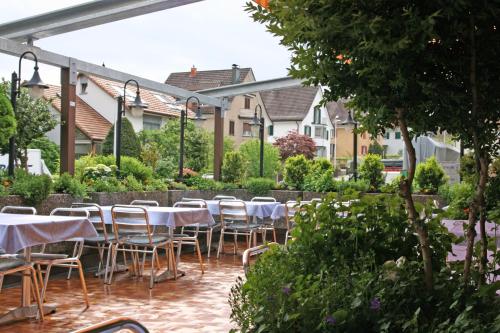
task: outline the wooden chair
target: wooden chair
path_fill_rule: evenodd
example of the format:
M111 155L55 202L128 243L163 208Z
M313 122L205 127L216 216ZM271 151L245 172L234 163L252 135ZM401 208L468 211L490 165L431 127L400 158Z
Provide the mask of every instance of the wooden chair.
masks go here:
M132 269L137 275L141 276L144 269L145 259L147 254L151 254L151 264L150 289L153 288L157 271L156 268L160 269L160 265L158 255L158 248L166 248L168 259L173 261L174 278L177 274L173 244L173 238L168 235L155 235L149 222L149 216L146 208L141 206L123 205L114 205L111 209L113 224L113 231L115 235L116 242L112 245L112 265L108 284L111 284L116 264L117 251L121 251L130 253L132 257ZM142 265L140 264L139 255L143 255Z
M247 241L247 248L249 248L252 240L256 244L255 233L258 231L259 225L250 223L250 219L248 215L245 202L240 200L221 200L219 203L220 218L221 224L221 234L218 247L217 258L220 258L220 253L224 251L224 235L233 235L234 239L234 254L237 254L237 236L245 236Z
M0 291L1 291L3 283L4 276L14 274L20 273L25 274L29 274L31 283L31 289L34 294L39 314L39 318L42 322L44 320L44 316L43 309L36 272L35 271L31 264L28 264L20 260L2 259L0 262Z
M197 224L181 228L181 234L174 234L173 237L174 245L178 246L177 247L177 263L181 262L180 261L180 257L182 245L190 245L195 246L202 274L204 273L204 269L203 262L199 245L198 236L200 226L198 222ZM206 203L204 206L202 201L181 201L175 203L172 207L197 208L206 208Z

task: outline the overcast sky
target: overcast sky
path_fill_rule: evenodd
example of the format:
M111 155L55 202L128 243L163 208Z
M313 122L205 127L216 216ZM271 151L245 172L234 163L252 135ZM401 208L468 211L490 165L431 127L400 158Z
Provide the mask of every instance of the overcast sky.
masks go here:
M206 0L197 3L69 33L59 35L36 41L35 45L44 49L97 64L105 63L107 67L163 82L171 72L188 71L193 64L200 70L219 69L230 68L234 62L242 67L252 67L258 80L286 76L289 65L290 54L287 49L279 44L279 40L266 31L264 26L253 21L244 10L246 0ZM89 1L69 0L25 0L7 1L0 1L0 23L3 23ZM17 69L17 59L0 53L0 77L10 79L11 72ZM59 70L53 67L40 66L40 75L46 83L59 84ZM23 79L29 79L32 74L32 63L26 59L23 63Z

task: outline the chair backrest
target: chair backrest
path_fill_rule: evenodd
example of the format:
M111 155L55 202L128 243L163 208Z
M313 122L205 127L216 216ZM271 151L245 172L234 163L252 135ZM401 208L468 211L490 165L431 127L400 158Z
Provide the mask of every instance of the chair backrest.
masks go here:
M208 206L206 201L202 199L194 198L182 198L180 202L198 202L202 204L203 206L203 208L207 208Z
M219 203L219 209L221 221L222 226L224 226L226 222L234 222L238 221L242 222L249 223L249 218L248 216L245 202L241 200L221 200Z
M157 201L153 200L134 200L129 204L131 205L142 206L146 206L159 207L159 203Z
M313 198L309 201L312 203L313 202L317 203L321 203L322 202L322 198Z
M303 205L311 203L310 201L299 201L301 202L295 201L287 201L285 204L285 220L287 229L290 230L292 226L292 223L295 222L295 214L300 210Z
M93 225L97 232L101 233L104 237L106 242L108 241L108 236L104 220L104 216L103 212L101 208L98 204L94 203L72 203L71 208L75 208L84 209L88 211L89 215L89 220Z
M133 319L126 317L121 317L109 320L72 332L75 333L107 333L122 332L126 329L126 332L137 333L149 333L148 329L139 322Z
M207 208L207 205L205 201L199 200L195 200L191 201L181 201L174 203L173 207L177 207L194 208Z
M238 199L234 196L221 195L217 195L211 200L236 200Z
M271 197L253 197L251 200L251 202L277 202L275 198Z
M17 214L36 215L37 213L36 209L34 207L20 206L4 206L0 211L0 213Z
M112 205L111 212L113 225L113 229L116 239L120 239L120 235L127 234L139 234L148 236L149 242L151 245L152 243L153 230L149 223L149 216L146 208L142 206L126 205Z
M87 209L77 208L56 208L51 211L50 215L54 216L58 216L79 217L83 217L89 219L90 215L88 210Z

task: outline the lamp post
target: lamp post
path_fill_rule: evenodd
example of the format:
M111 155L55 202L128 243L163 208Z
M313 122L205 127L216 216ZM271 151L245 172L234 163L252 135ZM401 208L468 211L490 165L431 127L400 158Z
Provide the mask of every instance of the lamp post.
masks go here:
M116 161L117 171L118 176L120 171L121 165L121 129L122 117L125 113L127 105L126 100L126 88L128 84L132 82L136 85L136 96L133 102L130 103L129 107L133 110L141 111L147 107L147 104L142 101L140 97L140 87L137 81L133 79L129 79L131 80L126 81L124 86L123 95L118 97L118 108L116 124L115 128L114 139L115 144L114 151Z
M357 135L356 131L357 131L358 122L354 120L351 114L351 112L349 109L347 119L343 122L341 123L342 125L353 126L353 174L354 180L357 180L357 157L358 159L357 152Z
M260 151L260 155L259 174L260 177L263 177L264 171L264 164L263 166L264 158L264 118L262 115L262 108L260 104L257 104L254 111L254 115L252 123L252 125L254 128L258 127L259 129ZM259 115L257 118L257 110L259 110Z
M35 54L31 51L27 51L20 55L19 61L19 65L18 70L19 75L13 72L11 78L11 102L15 115L17 104L17 98L20 94L22 86L30 89L30 95L35 98L40 97L43 93L43 89L49 88L48 85L44 84L40 77L38 70L38 60ZM22 61L28 53L32 56L35 62L34 72L32 78L27 82L21 83L21 67ZM14 176L15 163L16 157L15 136L12 136L9 140L9 152L8 171L8 175L12 177Z
M178 180L180 183L183 179L184 157L184 146L185 128L187 125L187 119L188 119L187 115L189 103L190 99L195 99L197 103L197 108L196 115L194 120L197 125L201 123L206 118L203 118L199 99L195 96L191 96L186 99L185 108L181 110L180 125L180 144L179 161Z

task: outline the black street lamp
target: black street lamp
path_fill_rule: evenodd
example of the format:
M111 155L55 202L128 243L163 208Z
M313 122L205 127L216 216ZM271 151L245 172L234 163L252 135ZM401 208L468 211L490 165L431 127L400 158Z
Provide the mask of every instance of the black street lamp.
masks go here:
M136 96L133 102L128 105L131 109L132 113L135 113L132 111L136 110L139 112L146 108L147 104L142 101L140 97L140 87L137 81L133 79L129 79L131 80L126 81L124 87L123 96L119 96L117 100L118 102L117 118L115 132L115 155L117 170L117 175L119 175L121 164L121 129L122 117L125 113L127 105L126 100L126 88L129 83L132 82L136 85Z
M30 89L32 97L36 98L40 97L43 93L43 89L49 88L48 85L44 84L40 77L38 70L38 60L35 54L30 51L26 51L20 56L19 61L19 65L18 70L19 76L14 72L12 73L11 80L11 102L15 115L17 103L17 98L20 94L22 86ZM32 55L35 62L34 72L32 78L27 82L21 83L21 64L23 59L28 54ZM15 139L14 134L9 140L9 151L8 174L9 176L13 177L14 173L16 156Z
M187 115L189 103L190 99L195 99L197 103L197 109L194 121L198 124L207 119L203 118L199 99L195 96L191 96L187 98L185 105L185 109L181 109L180 126L180 146L179 159L178 182L182 182L183 178L184 158L184 148L185 132L185 128L187 125L188 116Z
M259 129L260 151L260 155L259 174L260 177L263 177L264 171L264 124L265 120L263 116L262 115L262 108L260 104L257 104L254 111L254 115L252 123L252 125L254 128L258 127ZM259 110L259 115L257 118L257 110Z
M357 130L358 122L353 119L351 113L349 109L347 119L343 122L341 123L342 125L353 126L353 174L354 180L357 180L357 157L358 159L357 152Z

